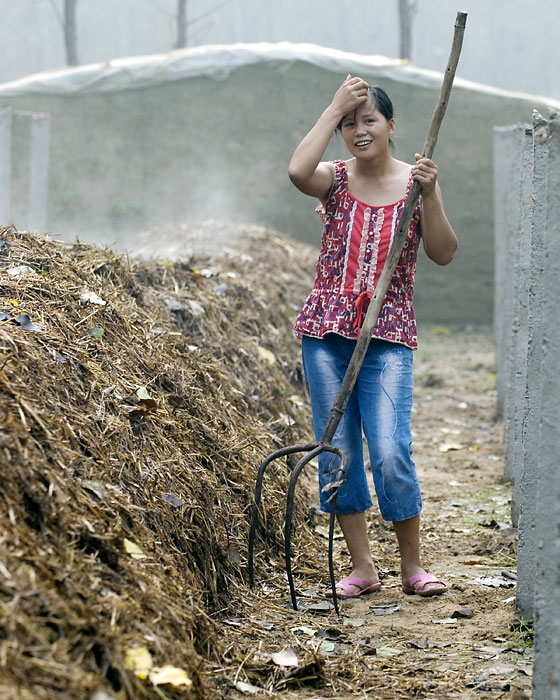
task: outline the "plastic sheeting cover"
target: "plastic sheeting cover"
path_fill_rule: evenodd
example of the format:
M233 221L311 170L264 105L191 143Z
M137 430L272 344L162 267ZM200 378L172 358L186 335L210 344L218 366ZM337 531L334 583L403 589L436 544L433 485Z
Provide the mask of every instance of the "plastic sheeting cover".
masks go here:
M234 70L254 64L273 64L279 70L296 61L302 61L333 72L359 74L370 74L426 88L440 89L442 73L419 68L399 59L392 59L381 56L368 56L302 43L261 43L249 44L211 45L173 51L168 53L117 59L105 62L38 73L0 86L0 96L99 94L151 87L188 78L205 76L218 80L226 80ZM456 78L455 86L510 97L529 97L525 95L494 88ZM560 108L560 103L541 97L540 102L548 103L555 108Z

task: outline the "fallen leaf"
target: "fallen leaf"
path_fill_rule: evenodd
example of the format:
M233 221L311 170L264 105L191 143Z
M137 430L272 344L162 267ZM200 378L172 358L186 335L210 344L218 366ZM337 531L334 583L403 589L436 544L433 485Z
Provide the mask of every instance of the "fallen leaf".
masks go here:
M422 640L409 640L407 643L414 648L423 650L428 648L429 646L428 639L426 638Z
M279 413L279 418L283 424L289 427L295 424L295 419L294 419L290 416L287 414L283 413Z
M307 601L299 601L299 608L306 611L313 613L327 613L334 609L334 605L327 601L315 603L311 603Z
M507 578L503 576L488 576L486 577L480 577L468 582L472 584L480 585L497 588L501 587L508 588L512 588L516 586L515 581Z
M137 559L143 559L148 557L140 548L140 547L133 542L125 538L124 537L123 542L124 548L127 553L131 555L132 558Z
M393 614L399 611L399 607L395 605L379 605L371 607L371 610L375 616L381 616Z
M165 299L165 303L169 311L177 313L181 312L185 309L184 304L180 301L174 298L169 297Z
M462 561L462 564L471 566L476 565L483 565L485 564L487 560L483 559L479 559L475 560L466 560Z
M388 646L383 646L376 648L376 655L386 658L396 657L402 655L404 651Z
M309 627L303 626L298 626L296 627L290 628L290 631L295 633L296 632L300 632L309 636L314 636L317 634L317 630L314 629Z
M464 449L464 445L463 445L459 443L445 443L439 446L439 451L444 453L447 452L452 451L456 451Z
M326 640L322 641L319 647L319 652L322 653L329 653L334 651L335 648L335 644L331 641Z
M162 496L163 500L175 507L180 507L184 504L184 500L180 497L173 493L164 493Z
M107 303L94 292L89 290L84 290L80 297L80 303L84 305L93 304L103 306Z
M271 658L274 663L279 666L284 667L295 667L299 666L299 662L296 653L292 647L287 647L279 652L271 654Z
M268 364L273 365L276 363L276 356L269 350L261 346L258 346L257 349L259 356L267 362Z
M36 324L32 322L28 314L21 314L13 319L13 322L18 325L24 330L34 332L39 332L43 331L44 327L40 324Z
M125 665L134 672L136 676L142 679L146 679L150 670L151 670L153 662L151 654L146 646L140 646L136 647L130 647L125 650Z
M90 492L94 495L101 501L105 496L106 490L104 484L100 482L92 480L81 480L80 483L82 487L86 490Z
M341 633L338 629L318 629L317 635L319 638L326 639L333 641L337 641L340 637Z
M103 335L105 330L101 327L93 327L90 332L91 336L92 336L96 339L100 339Z
M143 400L147 400L150 399L149 393L145 387L138 387L136 393L139 399Z
M21 276L29 274L37 275L38 273L31 267L27 265L20 265L8 269L7 274L11 276Z
M241 554L236 546L230 543L228 550L228 560L232 563L236 564L240 564L243 560Z
M110 695L105 692L101 690L97 690L99 691L95 691L90 697L90 700L117 700L117 699L114 695Z
M237 681L235 684L236 689L243 693L252 694L260 693L263 689L245 682L241 681Z
M189 299L187 303L191 312L193 316L198 317L203 315L206 313L203 305L199 302L197 300Z
M252 616L250 616L249 620L251 621L250 622L262 628L263 629L270 631L270 630L274 629L275 625L274 623L258 619Z
M433 625L434 624L438 624L447 625L456 624L457 620L455 618L451 617L446 617L448 618L444 618L436 620L432 620Z
M209 279L215 277L219 274L217 270L213 270L210 268L204 268L200 269L194 268L194 270L200 274L203 278Z
M494 675L509 675L507 674L515 673L516 669L513 665L504 665L502 666L494 666L486 669L486 673L491 676Z
M314 528L315 532L323 537L328 539L329 535L329 527L323 525L319 525ZM334 533L333 538L335 540L343 538L343 534L339 531L337 529Z
M164 667L154 668L149 674L149 679L154 686L163 685L182 686L187 687L192 686L192 681L188 675L187 672L182 669L169 665L162 666Z
M294 405L298 407L302 407L304 406L304 402L302 398L297 394L293 394L288 397L289 401Z
M375 648L371 647L365 647L362 653L362 656L374 656L377 654L377 650Z
M358 627L363 626L364 622L364 620L359 618L345 618L343 621L343 625L346 626Z
M149 398L151 399L140 399L138 405L138 409L142 409L141 410L143 414L147 414L156 410L158 406L157 400Z
M509 649L502 647L491 647L487 646L485 647L476 647L472 650L479 654L483 654L484 656L497 657Z
M317 591L314 589L307 589L303 591L302 590L301 595L304 597L311 598L315 598L317 595Z

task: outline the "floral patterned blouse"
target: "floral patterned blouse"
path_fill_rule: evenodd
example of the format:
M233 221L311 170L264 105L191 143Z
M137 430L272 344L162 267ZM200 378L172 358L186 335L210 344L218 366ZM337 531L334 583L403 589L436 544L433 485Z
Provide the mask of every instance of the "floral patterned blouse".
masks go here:
M317 264L314 286L295 322L294 332L300 337L304 335L321 338L327 333L335 333L351 339L357 339L366 310L382 271L412 180L412 171L404 198L393 204L373 208L354 197L348 190L347 162L336 160L334 181L325 207L320 203L316 209L323 221L322 245ZM417 346L417 335L413 302L413 294L417 255L421 234L420 222L421 206L419 201L410 225L405 245L386 294L373 336L389 341L403 344L414 350Z

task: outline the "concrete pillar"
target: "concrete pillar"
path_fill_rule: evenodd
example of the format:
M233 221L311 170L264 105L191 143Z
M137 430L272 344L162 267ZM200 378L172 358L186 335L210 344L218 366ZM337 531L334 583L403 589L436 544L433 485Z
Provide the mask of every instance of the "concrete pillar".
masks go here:
M496 282L496 318L500 326L500 338L498 342L497 354L503 386L504 406L503 412L505 448L504 471L504 480L509 481L514 479L514 437L516 394L518 314L517 303L519 285L515 271L519 263L520 253L522 219L524 147L527 137L524 126L517 125L503 130L496 130L503 140L506 151L506 162L501 167L502 171L500 175L505 181L506 192L503 201L505 208L501 215L503 222L502 236L503 240L499 242L502 258L500 262L501 276Z
M507 392L511 402L508 412L510 419L506 427L507 456L511 461L510 472L513 480L511 513L513 525L517 528L521 496L521 477L523 470L523 420L526 402L527 351L528 341L528 305L532 227L533 139L533 128L528 126L524 130L522 142L520 197L518 208L519 214L519 224L517 232L516 257L514 270L513 329L510 368L510 385Z
M560 446L560 244L560 120L554 119L549 122L546 133L541 134L541 138L548 138L549 159L545 206L545 232L544 301L541 312L543 332L543 340L541 348L542 378L541 400L540 404L541 426L539 455L540 459L539 477L537 483L536 532L535 623L535 655L533 685L533 700L560 700Z
M521 176L520 162L523 127L518 126L498 127L494 128L494 223L495 272L494 277L494 332L496 351L497 412L500 417L504 417L509 369L509 350L513 325L513 292L514 278L511 273L514 263L515 246L513 240L514 233L517 229L517 214ZM506 469L505 480L509 480L511 476Z
M50 114L32 114L31 121L29 179L27 229L32 230L45 231L47 223L49 155L50 129Z
M0 226L5 226L10 224L11 208L11 145L12 121L12 112L10 108L0 110Z
M534 615L534 604L536 561L536 517L537 485L540 465L541 449L542 351L544 330L542 312L544 302L544 273L546 242L546 197L548 177L549 155L548 123L535 111L533 119L533 158L531 200L532 223L529 256L529 282L527 292L527 335L525 369L525 389L522 406L522 415L518 454L521 465L521 476L515 483L519 485L518 504L519 509L518 528L518 563L517 608L521 617L529 621Z

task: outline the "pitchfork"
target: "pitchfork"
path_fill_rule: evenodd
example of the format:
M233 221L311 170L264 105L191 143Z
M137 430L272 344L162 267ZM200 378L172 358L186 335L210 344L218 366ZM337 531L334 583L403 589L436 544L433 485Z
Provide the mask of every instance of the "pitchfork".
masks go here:
M330 472L334 477L323 489L331 491L328 501L330 505L328 563L333 602L336 613L340 615L336 590L333 560L333 541L337 495L344 480L347 458L343 451L330 444L341 419L360 370L389 285L402 252L416 204L422 191L422 185L414 181L405 202L398 226L382 272L372 297L350 361L329 416L320 441L284 447L270 454L261 464L257 473L248 547L248 570L250 586L254 587L254 546L264 474L267 468L274 460L298 453L307 453L293 466L287 493L285 520L285 562L293 609L298 610L291 563L291 541L293 508L296 483L304 467L322 452L330 452L340 458L339 466ZM459 11L456 18L452 46L438 101L430 123L422 155L431 159L436 144L439 131L447 106L461 50L467 14Z

